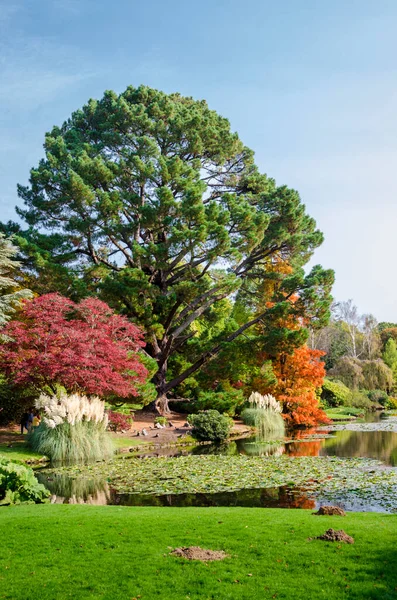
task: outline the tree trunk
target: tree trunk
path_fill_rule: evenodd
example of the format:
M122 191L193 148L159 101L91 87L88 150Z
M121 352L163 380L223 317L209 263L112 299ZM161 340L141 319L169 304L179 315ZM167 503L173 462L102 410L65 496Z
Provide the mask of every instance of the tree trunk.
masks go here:
M157 397L152 406L155 412L158 412L160 415L165 416L170 414L168 403L168 399L166 395L166 387L167 383L166 379L167 369L167 361L164 361L155 375L153 379L153 383L155 384L157 391Z
M157 399L154 402L154 407L155 411L159 413L162 416L167 416L171 414L171 412L169 409L168 400L167 396L165 394L161 395L158 395Z

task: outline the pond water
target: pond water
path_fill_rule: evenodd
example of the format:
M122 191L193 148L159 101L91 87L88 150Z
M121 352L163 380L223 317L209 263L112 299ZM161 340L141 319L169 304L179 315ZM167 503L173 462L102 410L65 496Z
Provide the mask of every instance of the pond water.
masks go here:
M326 496L313 492L308 488L285 485L276 488L244 489L236 491L212 493L144 494L119 494L103 479L90 480L62 475L47 476L45 468L37 476L52 493L52 502L65 503L113 504L135 506L230 506L302 508L312 509L325 504L333 503L347 510L394 511L397 506L397 498L386 506L375 497L363 499L353 491L335 492ZM301 457L334 456L344 458L352 458L359 457L376 459L393 470L397 465L397 418L379 414L371 414L361 423L336 424L315 430L296 432L292 437L281 440L258 441L255 437L236 440L220 446L199 446L189 452L196 454L248 455L265 457L276 457L280 456ZM185 450L175 449L175 455L187 454ZM170 449L166 449L166 454L170 456Z

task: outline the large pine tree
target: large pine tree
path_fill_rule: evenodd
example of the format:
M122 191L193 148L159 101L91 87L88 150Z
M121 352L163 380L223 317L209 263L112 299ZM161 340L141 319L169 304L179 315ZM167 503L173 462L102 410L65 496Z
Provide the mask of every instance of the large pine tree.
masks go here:
M271 327L272 315L302 317L321 324L327 319L333 274L317 266L306 276L303 268L323 239L313 219L308 216L297 192L284 186L280 187L255 167L252 153L230 129L229 122L210 109L205 102L144 87L130 87L121 95L107 91L100 101L91 100L60 127L55 127L45 138L45 157L31 173L30 186L18 188L27 208L18 211L31 228L18 236L30 268L44 264L55 273L67 267L70 281L86 281L90 292L99 294L146 329L147 350L159 364L154 379L158 393L157 408L167 411L167 398L178 385L196 372L231 342L261 320ZM237 294L254 297L265 278L277 279L259 312L238 323L231 322L209 343L196 345L192 355L187 351L189 340L200 335L200 324L220 302ZM168 365L180 352L186 355L180 371L173 365L171 378ZM292 269L287 273L274 273L274 264L285 260ZM294 294L300 299L292 305L287 299ZM70 283L70 290L76 291L76 283Z

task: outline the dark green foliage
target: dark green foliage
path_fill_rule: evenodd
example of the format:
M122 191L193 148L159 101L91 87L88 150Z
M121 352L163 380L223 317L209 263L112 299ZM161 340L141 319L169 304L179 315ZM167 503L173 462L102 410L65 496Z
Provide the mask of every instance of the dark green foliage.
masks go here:
M28 290L18 290L18 284L15 279L15 269L20 265L14 259L18 249L0 232L0 326L9 320L11 315L21 303L23 299L29 298L33 294Z
M196 412L204 410L213 409L221 413L225 413L231 416L235 416L236 410L243 405L244 401L243 392L240 390L234 390L232 389L228 391L204 391L199 393L198 398L189 403L189 410Z
M231 425L230 419L226 416L221 414L216 410L208 410L195 414L189 415L189 423L193 426L192 433L193 437L200 441L209 441L218 442L224 440L229 436Z
M38 482L32 469L26 466L8 461L0 458L0 505L27 503L41 503L45 502L50 494L43 485Z
M17 211L30 227L26 232L18 231L18 239L27 271L35 276L39 287L43 263L49 276L48 286L58 286L64 273L70 295L101 292L103 298L143 327L147 333L147 350L158 364L153 379L158 395L158 408L166 409L166 395L198 371L237 338L263 318L273 347L284 344L283 336L290 336L289 345L301 343L306 334L274 328L274 322L281 318L308 319L314 327L324 325L328 318L333 273L316 266L306 275L303 268L323 239L313 219L307 215L298 193L284 186L279 187L255 166L252 153L231 130L228 121L209 109L207 103L143 87L130 87L120 95L107 91L100 101L91 100L60 127L54 127L45 140L45 157L31 173L29 186L18 188L26 207ZM238 323L231 317L221 318L216 307L245 289L255 297L264 279L271 282L267 298L261 298L263 312ZM291 269L275 273L273 265L282 259ZM175 355L184 355L183 369L176 369ZM294 304L285 300L293 294L298 298ZM172 378L166 373L170 365Z
M385 348L387 343L389 339L390 339L394 340L397 344L397 326L393 326L393 327L383 329L380 333L381 340L383 348L384 350Z
M348 406L351 398L351 392L349 388L340 381L336 380L332 380L325 377L321 392L321 399L325 404L326 406L333 407L337 407L343 405Z
M0 410L0 425L7 425L10 423L19 423L23 412L28 408L33 405L34 401L39 395L38 391L28 387L18 387L8 383L4 377L0 375Z
M370 401L376 404L379 404L385 407L388 404L389 398L388 394L383 390L380 390L376 389L374 390L370 390L367 394Z
M364 392L358 390L354 390L351 397L350 401L350 405L355 408L361 408L365 410L370 410L374 408L374 404Z
M393 328L397 328L397 323L389 322L380 322L378 325L378 330L379 332L383 332L384 330Z

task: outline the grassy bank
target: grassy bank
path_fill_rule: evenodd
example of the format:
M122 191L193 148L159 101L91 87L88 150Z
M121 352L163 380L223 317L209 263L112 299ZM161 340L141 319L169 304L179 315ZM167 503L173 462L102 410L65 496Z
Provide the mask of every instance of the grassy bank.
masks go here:
M41 454L34 452L27 446L26 442L20 441L16 441L11 443L11 448L9 442L5 443L0 443L0 458L5 458L9 460L29 463L29 464L42 462L46 460L44 456Z
M294 600L321 599L397 599L396 551L397 516L367 513L350 514L346 517L318 517L302 510L223 508L153 508L101 507L70 505L47 505L43 506L23 506L0 509L0 529L3 535L0 553L0 598L10 600L57 600L69 598L85 599L128 600L139 598L146 600L266 599L271 598ZM227 552L231 556L222 562L208 563L190 562L169 555L171 548L191 545ZM329 527L342 528L355 538L355 545L348 545L307 539L321 534Z
M327 417L335 421L339 421L354 420L359 417L361 417L365 414L365 410L361 408L349 407L341 406L343 407L336 407L325 410Z
M45 461L45 457L43 455L33 451L28 445L26 441L21 440L21 436L19 434L11 432L7 432L7 436L8 438L6 442L0 442L0 458L6 458L10 460L29 463L32 464ZM110 436L115 450L118 451L136 446L143 446L148 442L139 438L126 437L111 433Z

